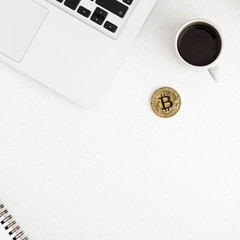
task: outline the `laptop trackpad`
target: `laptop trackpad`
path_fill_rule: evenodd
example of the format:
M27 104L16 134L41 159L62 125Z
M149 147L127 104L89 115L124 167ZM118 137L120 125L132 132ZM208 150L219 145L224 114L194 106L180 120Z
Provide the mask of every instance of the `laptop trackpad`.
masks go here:
M47 16L48 10L32 0L1 0L0 3L0 53L10 58L15 61L20 62L26 52L41 26L46 16Z

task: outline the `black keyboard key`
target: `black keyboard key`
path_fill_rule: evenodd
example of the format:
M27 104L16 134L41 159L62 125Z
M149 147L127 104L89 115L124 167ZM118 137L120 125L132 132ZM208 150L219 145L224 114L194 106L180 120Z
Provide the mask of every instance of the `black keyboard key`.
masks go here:
M99 15L100 16L105 20L108 14L109 13L105 11L98 7L97 7L94 13L95 15Z
M91 20L100 25L102 25L106 18L108 14L108 13L100 8L97 7L93 14L91 18Z
M124 18L124 17L126 14L129 8L125 5L123 4L118 1L114 0L96 0L96 3L102 7L106 9L116 15L122 18Z
M75 10L79 4L80 2L80 0L66 0L64 3L64 5L72 9L73 10Z
M131 5L133 1L134 0L123 0L123 2L129 5Z
M113 33L115 33L117 31L118 27L110 22L108 21L106 21L105 25L104 23L104 28L105 28Z
M55 0L58 2L62 3L64 1L62 0Z
M93 14L91 17L91 20L99 25L102 25L104 21L105 20L98 15Z
M78 13L82 15L83 15L83 16L88 18L91 14L91 13L92 12L87 9L81 6L80 6L78 10Z

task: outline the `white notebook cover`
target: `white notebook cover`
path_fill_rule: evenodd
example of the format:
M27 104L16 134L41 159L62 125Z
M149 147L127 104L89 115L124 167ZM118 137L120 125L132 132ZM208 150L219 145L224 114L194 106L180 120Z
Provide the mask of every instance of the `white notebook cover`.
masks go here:
M12 239L1 226L0 229L0 239L3 240L12 240Z

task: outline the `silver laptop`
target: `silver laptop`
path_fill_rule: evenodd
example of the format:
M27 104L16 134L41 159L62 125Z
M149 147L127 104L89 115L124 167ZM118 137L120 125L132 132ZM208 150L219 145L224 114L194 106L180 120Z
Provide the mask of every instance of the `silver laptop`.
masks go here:
M99 104L100 99L120 65L129 48L157 0L33 0L0 0L0 27L1 31L0 44L0 60L5 62L14 67L66 97L86 108L92 108Z

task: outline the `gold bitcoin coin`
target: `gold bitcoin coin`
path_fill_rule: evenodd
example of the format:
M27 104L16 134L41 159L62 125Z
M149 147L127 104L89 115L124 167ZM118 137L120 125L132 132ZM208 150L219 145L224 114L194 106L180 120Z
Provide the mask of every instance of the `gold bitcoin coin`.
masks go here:
M181 99L179 95L174 89L167 87L162 87L154 92L151 99L151 106L154 113L160 117L164 118L168 118L174 116L179 110L181 106Z

